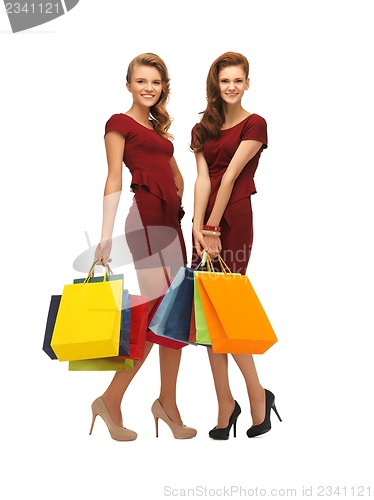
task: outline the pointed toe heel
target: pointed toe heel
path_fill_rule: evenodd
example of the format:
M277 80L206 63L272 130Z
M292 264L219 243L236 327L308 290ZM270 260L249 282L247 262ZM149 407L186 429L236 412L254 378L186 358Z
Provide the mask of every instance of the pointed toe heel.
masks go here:
M197 429L183 425L178 425L173 422L168 416L162 406L158 399L154 401L154 402L151 408L152 413L154 418L156 431L156 437L160 436L159 435L159 429L158 425L159 419L163 420L167 424L171 430L175 439L189 439L195 437L197 433Z
M91 435L93 430L94 424L97 416L99 415L104 421L113 440L120 441L131 441L137 439L137 433L131 430L115 425L102 398L100 397L93 402L91 406L92 410L92 422L89 434Z
M275 398L274 394L266 389L265 390L265 418L263 422L258 425L254 425L247 430L247 434L248 438L255 437L266 433L271 430L271 422L270 415L272 409L277 416L280 422L282 420L277 410L274 402Z
M209 431L209 437L216 440L227 440L229 439L231 427L233 427L233 436L236 437L236 428L237 420L241 412L240 405L235 401L234 409L230 417L228 426L224 428L218 428L216 427Z

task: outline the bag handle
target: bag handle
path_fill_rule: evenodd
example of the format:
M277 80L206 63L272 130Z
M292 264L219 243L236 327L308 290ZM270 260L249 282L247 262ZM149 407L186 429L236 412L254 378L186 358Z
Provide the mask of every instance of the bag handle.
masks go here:
M202 266L206 265L208 269L208 272L215 272L211 257L210 257L208 253L204 250L203 256L201 262L196 266L195 270L198 270L200 266Z
M98 259L94 261L83 283L83 284L88 283L90 279L94 277L94 271L95 267L100 260ZM110 268L108 263L106 263L105 266L105 270L103 282L107 281L108 277L108 274L112 274L113 276L113 272Z
M201 261L197 268L206 264L209 272L216 272L213 265L212 259L206 251L205 250ZM232 274L231 270L221 256L218 254L217 258L220 266L223 273L228 274Z
M200 267L205 265L206 261L206 253L204 250L203 256L200 262L195 266L194 270L198 270Z
M221 268L224 273L232 274L231 270L230 269L226 263L220 255L218 255L218 260Z

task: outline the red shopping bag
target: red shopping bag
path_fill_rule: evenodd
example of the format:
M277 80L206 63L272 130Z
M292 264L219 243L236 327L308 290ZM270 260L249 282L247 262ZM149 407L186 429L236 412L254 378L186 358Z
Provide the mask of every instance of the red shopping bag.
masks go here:
M145 343L146 339L148 320L149 301L146 297L137 295L129 294L130 300L130 307L131 311L130 320L130 351L128 356L119 356L122 358L127 358L136 360L140 360L144 358Z
M194 343L196 342L196 331L195 316L194 303L192 303L191 320L190 325L189 342Z

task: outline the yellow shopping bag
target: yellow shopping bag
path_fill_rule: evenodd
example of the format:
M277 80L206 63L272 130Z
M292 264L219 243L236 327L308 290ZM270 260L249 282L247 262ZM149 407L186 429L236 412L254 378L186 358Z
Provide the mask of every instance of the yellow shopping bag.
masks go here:
M119 357L108 357L106 358L102 358L83 360L79 360L69 361L69 371L117 371L132 370L134 367L134 363L132 359L126 359Z
M52 336L51 347L60 361L67 361L82 360L118 356L119 352L123 283L123 279L108 280L107 269L102 282L90 282L89 279L92 275L92 269L83 284L68 284L64 286Z
M231 273L220 257L223 272L202 272L196 273L196 281L211 341L213 351L217 353L229 353L262 354L272 346L278 340L270 322L258 298L248 277L244 275Z

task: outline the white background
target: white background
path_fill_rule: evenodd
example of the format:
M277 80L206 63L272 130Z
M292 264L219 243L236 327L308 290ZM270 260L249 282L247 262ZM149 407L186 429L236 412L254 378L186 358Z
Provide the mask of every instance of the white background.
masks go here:
M341 496L353 497L351 487L369 486L372 478L373 412L372 366L373 306L373 90L372 49L374 41L369 1L235 1L142 2L83 0L63 17L23 33L13 34L2 7L0 17L1 79L0 86L1 241L2 279L0 452L2 456L1 498L91 498L165 498L169 486L177 493L202 494L219 496L222 488L243 487L242 496L257 486L267 495L273 487L284 497L288 488L296 488L300 499L304 488L313 487L312 498L329 494L318 486L341 486ZM128 62L140 52L153 51L166 61L171 77L170 113L173 117L175 155L185 180L183 228L189 253L195 164L188 147L191 129L205 105L205 80L209 66L218 55L229 50L242 52L249 58L251 86L245 97L244 107L267 118L270 147L263 153L256 177L257 193L253 200L255 232L253 252L248 272L280 341L256 360L262 384L274 392L283 423L273 418L273 430L261 438L249 440L244 433L251 424L246 388L234 363L229 363L233 394L242 407L237 438L224 442L211 441L206 432L215 425L217 405L205 348L184 348L178 386L178 403L185 423L199 428L195 440L176 441L163 423L157 440L150 408L160 389L156 347L126 393L123 403L124 425L139 432L138 440L128 443L113 442L100 418L90 437L91 402L106 389L112 373L69 373L66 364L50 360L41 348L50 296L81 274L73 268L73 260L87 249L86 231L93 246L100 235L102 196L107 171L103 137L105 121L114 113L127 111L131 103L124 84ZM124 188L115 234L121 234L131 196Z

